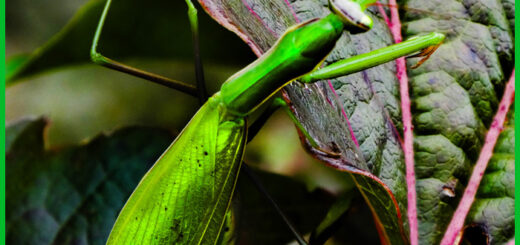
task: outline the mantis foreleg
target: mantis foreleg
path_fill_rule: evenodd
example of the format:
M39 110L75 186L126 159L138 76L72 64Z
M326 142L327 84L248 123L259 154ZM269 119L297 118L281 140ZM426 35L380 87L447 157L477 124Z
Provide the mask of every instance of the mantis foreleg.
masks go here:
M397 58L415 53L422 50L424 50L418 54L427 58L432 54L435 49L430 47L437 47L443 42L445 35L438 33L429 33L431 34L412 38L406 41L373 51L336 62L327 66L309 73L301 77L299 81L304 83L308 83L335 78L347 75L373 67L393 60ZM418 65L422 64L426 60L422 59Z

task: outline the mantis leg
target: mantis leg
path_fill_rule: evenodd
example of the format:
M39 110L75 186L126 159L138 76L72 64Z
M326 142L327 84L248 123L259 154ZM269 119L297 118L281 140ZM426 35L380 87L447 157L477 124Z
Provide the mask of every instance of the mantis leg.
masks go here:
M415 53L420 52L417 56L425 56L417 65L422 64L444 40L444 35L439 33L431 33L427 35L412 38L406 41L373 51L336 62L320 69L313 71L301 77L298 81L305 83L311 83L320 80L329 79L343 76L363 70L388 62L397 58ZM415 69L418 66L414 66Z
M193 96L198 96L199 94L198 90L195 86L179 81L168 78L155 74L132 67L111 59L104 56L97 51L99 41L106 17L110 7L112 0L107 0L105 7L99 21L93 41L90 54L93 62L102 66L135 76L148 80L152 82L166 86L183 92L189 94Z
M190 23L192 34L193 44L195 63L195 67L196 81L199 101L201 105L207 100L208 96L206 89L204 75L203 67L200 55L200 45L199 38L198 23L197 10L193 4L191 0L186 0L186 4L188 5L188 15Z

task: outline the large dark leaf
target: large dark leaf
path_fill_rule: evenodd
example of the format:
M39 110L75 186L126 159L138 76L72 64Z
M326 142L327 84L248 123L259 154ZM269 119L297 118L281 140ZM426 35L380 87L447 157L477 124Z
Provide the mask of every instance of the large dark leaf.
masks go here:
M12 244L104 244L118 213L141 178L173 139L172 135L164 130L145 128L129 128L116 131L109 136L101 135L86 144L53 151L44 151L44 130L47 124L44 119L23 120L7 128L6 161L6 203L7 243Z
M452 1L448 0L438 1L410 0L401 3L407 7L415 10L406 11L404 30L405 36L411 36L432 31L444 32L447 36L443 45L418 69L409 71L413 104L412 108L416 136L414 141L417 182L418 202L419 236L423 244L434 244L439 242L442 237L466 185L472 167L479 155L486 132L496 111L505 82L509 78L513 64L513 38L510 19L515 17L511 10L511 1ZM514 213L504 202L504 206L487 207L487 212L503 212L492 221L505 226L496 226L489 224L500 237L495 244L505 242L513 236L507 231ZM483 201L476 201L474 209L483 209ZM503 175L494 180L507 182L509 177ZM487 170L493 172L496 167L492 160ZM487 185L488 178L484 178L482 185ZM409 65L416 61L410 60ZM501 198L506 194L499 194Z
M187 16L187 7L184 1L141 1L129 0L127 1L114 1L108 15L100 42L100 51L109 57L118 59L141 58L191 60L193 53L191 33ZM82 7L65 27L48 42L29 56L21 56L15 57L8 62L7 80L9 85L23 78L46 70L85 63L90 63L90 49L95 30L106 0L91 0ZM201 49L202 57L207 63L234 64L250 61L252 56L246 46L201 12L200 16ZM215 48L216 46L224 44L228 47L233 47L233 53L227 49Z
M367 202L375 210L374 216L383 240L395 244L406 243L406 234L403 230L401 215L406 206L406 191L402 153L395 124L400 125L400 116L397 81L392 72L395 68L390 64L347 78L336 79L330 82L339 93L340 101L328 82L321 82L311 85L302 86L295 83L287 86L284 91L298 119L323 148L334 149L338 148L342 153L342 159L320 158L325 162L343 171L351 173ZM322 17L329 13L324 2L308 0L286 1L235 1L201 0L203 7L222 25L235 32L249 44L257 55L265 52L288 27L300 21L304 21L315 17ZM327 59L327 63L388 45L392 42L391 36L380 17L374 16L376 21L374 30L366 34L354 36L346 34L340 40L336 48ZM346 115L350 120L353 132L361 147L356 147L347 121L341 108L345 108Z

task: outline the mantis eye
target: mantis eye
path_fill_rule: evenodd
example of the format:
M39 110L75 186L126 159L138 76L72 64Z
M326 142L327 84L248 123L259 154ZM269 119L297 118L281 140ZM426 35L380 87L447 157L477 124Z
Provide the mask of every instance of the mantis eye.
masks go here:
M366 32L372 28L373 22L371 18L363 12L364 10L358 0L329 0L329 5L331 9L336 15L340 17L345 25L347 30L351 33L355 33Z

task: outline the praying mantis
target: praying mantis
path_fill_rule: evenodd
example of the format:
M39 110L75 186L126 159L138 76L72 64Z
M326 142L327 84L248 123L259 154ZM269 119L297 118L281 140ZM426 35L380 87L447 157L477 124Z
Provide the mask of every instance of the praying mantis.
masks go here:
M427 57L445 39L443 34L435 33L413 38L401 43L343 60L325 67L319 68L326 57L332 50L344 30L353 33L367 31L372 27L372 21L363 11L375 0L332 0L328 2L332 13L320 19L314 19L289 28L270 50L258 59L232 76L222 85L221 90L207 100L179 135L142 179L120 213L106 244L216 244L219 239L237 180L247 139L250 116L279 90L287 84L294 81L306 83L348 75L422 50L419 55ZM94 39L91 52L92 59L95 63L159 83L202 98L205 92L196 89L203 85L202 68L197 65L197 87L136 69L105 57L97 52L97 45L111 2L108 0L100 20ZM196 11L190 0L186 0L190 11L189 15L193 30L197 30ZM339 153L322 150L324 154L334 155ZM194 40L198 43L198 37L194 31Z

